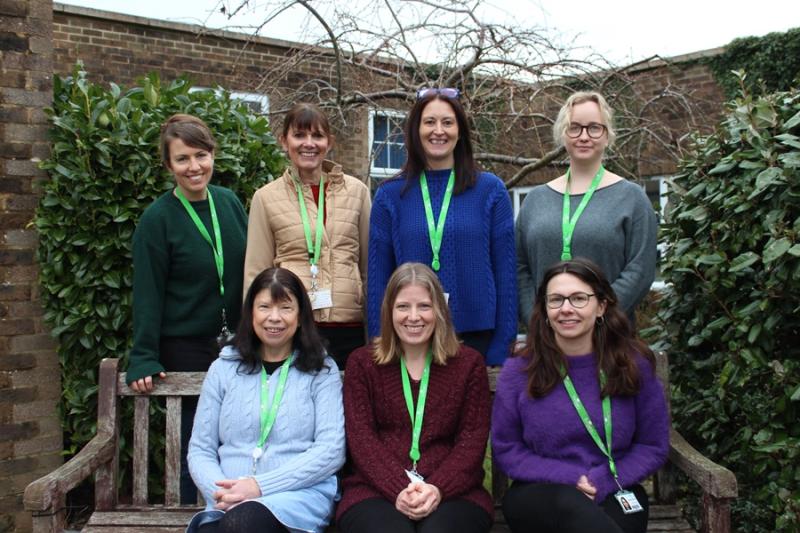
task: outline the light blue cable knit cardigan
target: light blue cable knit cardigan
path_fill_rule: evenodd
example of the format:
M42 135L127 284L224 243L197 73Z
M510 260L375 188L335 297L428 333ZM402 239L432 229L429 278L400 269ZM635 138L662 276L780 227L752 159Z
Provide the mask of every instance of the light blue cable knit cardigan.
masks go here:
M330 519L337 494L337 483L335 474L345 461L345 436L340 374L334 361L328 356L321 371L308 373L290 368L276 420L254 477L263 495L256 500L263 504L291 531L323 531ZM217 490L216 481L251 475L253 449L260 433L260 373L246 374L239 367L239 353L231 347L225 347L210 368L203 384L188 452L188 458L191 475L207 503L206 511L195 516L188 531L203 523L221 518L222 513L213 509L212 493ZM270 402L277 385L279 372L274 372L269 379Z

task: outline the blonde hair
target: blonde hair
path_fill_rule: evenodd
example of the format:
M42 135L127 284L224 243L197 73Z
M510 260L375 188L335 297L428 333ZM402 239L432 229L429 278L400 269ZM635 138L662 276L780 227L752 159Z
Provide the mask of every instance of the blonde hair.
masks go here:
M595 102L599 107L604 125L607 129L608 139L608 146L612 146L616 137L616 133L613 123L613 118L614 112L605 99L600 93L593 91L580 91L572 94L560 109L553 126L553 138L556 146L564 146L564 137L571 120L573 106L587 102Z
M426 265L419 263L405 263L396 269L388 281L381 307L381 335L374 340L374 360L379 365L388 364L399 359L402 355L400 341L393 324L393 308L399 292L407 286L416 285L425 289L430 293L435 319L435 323L431 343L434 363L441 365L445 365L447 359L456 355L459 348L459 342L456 336L442 287L436 274Z

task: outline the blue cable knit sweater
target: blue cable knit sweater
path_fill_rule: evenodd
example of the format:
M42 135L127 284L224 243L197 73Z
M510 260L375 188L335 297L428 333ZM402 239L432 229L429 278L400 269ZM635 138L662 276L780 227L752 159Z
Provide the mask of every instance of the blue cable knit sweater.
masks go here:
M457 195L453 195L446 220L440 254L441 267L438 276L449 298L449 306L457 333L493 329L493 337L486 358L487 365L499 365L506 359L515 336L517 323L516 264L512 208L507 190L501 180L493 174L481 172L474 186ZM380 307L388 280L397 266L407 262L420 262L431 265L432 253L419 180L408 181L403 177L387 180L377 190L372 207L370 225L367 302L368 327L371 338L380 334ZM434 216L438 220L450 169L426 172Z

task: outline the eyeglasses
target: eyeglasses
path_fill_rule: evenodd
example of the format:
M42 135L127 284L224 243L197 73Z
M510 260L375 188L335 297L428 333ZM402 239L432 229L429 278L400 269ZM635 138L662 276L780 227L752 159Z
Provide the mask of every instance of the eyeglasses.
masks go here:
M549 309L557 309L561 308L565 300L569 301L572 307L577 308L583 308L588 304L591 297L596 295L582 292L577 292L568 296L564 296L559 294L550 294L546 296L546 304Z
M458 99L461 94L459 89L453 88L422 88L417 91L416 96L418 100L422 99L430 95L439 95L449 99Z
M569 138L576 138L580 137L584 129L585 129L589 137L593 139L599 139L607 131L607 127L605 125L597 123L591 123L585 126L577 123L570 123L567 128L566 133Z

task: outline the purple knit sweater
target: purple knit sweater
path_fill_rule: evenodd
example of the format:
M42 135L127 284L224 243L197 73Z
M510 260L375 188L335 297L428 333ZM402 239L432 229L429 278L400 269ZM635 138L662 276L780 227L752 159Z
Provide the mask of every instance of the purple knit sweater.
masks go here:
M492 447L496 463L511 479L528 482L556 483L575 486L580 476L585 474L598 491L595 500L598 504L617 489L607 460L586 431L563 385L558 385L545 397L534 399L527 393L527 374L523 371L529 359L515 356L507 360L498 379L491 426ZM612 434L612 452L622 487L628 487L639 482L659 469L665 462L669 446L669 419L663 390L650 364L644 357L637 356L641 379L641 388L636 396L614 396L611 400ZM600 436L605 441L596 358L593 354L568 357L570 377Z

